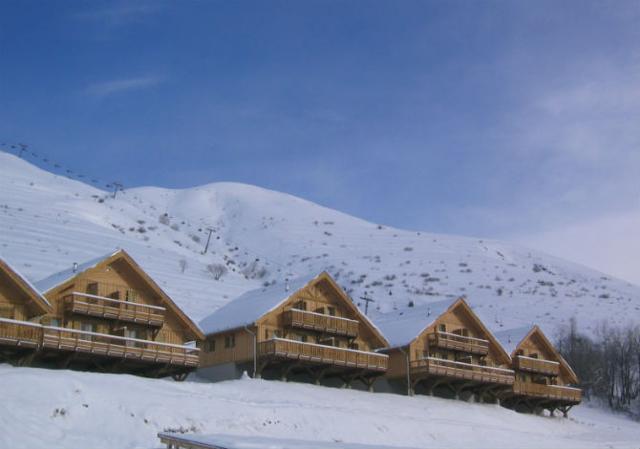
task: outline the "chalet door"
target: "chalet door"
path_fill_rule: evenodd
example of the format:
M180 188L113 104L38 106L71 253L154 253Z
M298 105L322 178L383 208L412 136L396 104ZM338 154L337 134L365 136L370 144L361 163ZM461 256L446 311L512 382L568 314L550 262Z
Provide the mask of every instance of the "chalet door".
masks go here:
M136 339L138 338L137 331L134 329L126 329L125 328L124 333L125 338L130 339ZM133 347L136 346L136 342L131 340L126 340L125 344L129 347Z
M96 328L95 324L91 323L82 323L81 326L81 330L84 332L96 333ZM81 334L79 338L83 340L92 341L93 339L93 335Z

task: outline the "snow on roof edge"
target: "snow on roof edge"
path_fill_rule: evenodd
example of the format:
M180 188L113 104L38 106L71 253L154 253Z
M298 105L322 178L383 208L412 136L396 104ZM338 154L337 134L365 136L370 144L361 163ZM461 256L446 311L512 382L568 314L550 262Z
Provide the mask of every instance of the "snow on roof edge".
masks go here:
M56 272L34 283L39 292L45 293L71 279L78 274L96 266L101 262L117 254L123 250L119 248L115 251L105 255L91 259L77 265L76 270L72 267L61 271Z

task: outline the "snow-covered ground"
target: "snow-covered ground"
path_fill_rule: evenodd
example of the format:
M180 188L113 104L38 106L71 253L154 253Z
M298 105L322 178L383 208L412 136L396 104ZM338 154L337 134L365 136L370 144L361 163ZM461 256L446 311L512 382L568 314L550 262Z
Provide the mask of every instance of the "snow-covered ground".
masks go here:
M2 396L0 403L0 448L29 449L47 448L82 449L146 448L159 447L156 433L173 431L206 434L216 433L425 448L639 448L640 424L602 410L583 405L574 409L568 419L519 414L496 405L478 404L421 396L409 397L282 382L246 379L215 384L145 379L132 376L21 368L0 365Z
M614 325L640 321L640 287L566 261L508 243L482 239L400 230L367 222L289 195L243 184L219 183L182 190L149 187L124 190L114 200L108 193L93 186L45 171L7 153L0 152L0 252L32 281L121 247L129 251L196 322L233 298L262 284L328 270L357 302L365 294L376 301L369 313L375 322L377 313L398 309L411 313L410 302L417 305L465 294L476 312L495 330L539 323L550 336L572 317L576 317L581 330L591 332L605 319ZM211 271L217 266L228 270L218 280ZM211 240L207 253L203 254L208 235L211 228Z

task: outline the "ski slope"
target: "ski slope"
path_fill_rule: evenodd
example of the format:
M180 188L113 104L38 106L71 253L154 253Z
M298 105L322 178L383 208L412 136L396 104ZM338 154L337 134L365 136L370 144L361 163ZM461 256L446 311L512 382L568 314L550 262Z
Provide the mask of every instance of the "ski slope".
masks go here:
M35 281L61 269L122 247L129 251L196 322L237 296L266 283L281 283L288 279L328 270L357 302L364 294L376 300L368 314L375 320L377 315L392 310L411 313L410 303L418 305L462 295L494 330L538 323L551 335L573 316L584 331L592 333L603 320L618 326L640 319L640 287L566 261L511 244L490 240L401 230L367 222L290 195L243 184L217 183L181 190L148 187L127 189L116 196L84 183L45 171L15 156L0 151L0 253L30 279ZM210 229L211 237L207 253L203 253ZM214 274L217 269L225 272L220 276Z
M496 405L470 403L424 396L407 397L393 394L372 393L302 384L246 379L215 384L147 379L130 376L0 366L0 376L3 380L3 399L0 403L0 448L23 449L149 448L158 447L157 432L169 432L257 436L423 448L582 448L638 448L640 424L602 410L582 405L573 410L568 418L519 414Z

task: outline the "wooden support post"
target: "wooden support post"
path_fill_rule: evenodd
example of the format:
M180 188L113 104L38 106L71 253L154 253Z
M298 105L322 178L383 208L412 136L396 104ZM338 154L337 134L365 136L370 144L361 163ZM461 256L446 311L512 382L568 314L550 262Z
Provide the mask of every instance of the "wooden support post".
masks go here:
M37 350L33 350L22 356L17 359L17 366L23 367L24 366L31 366L36 355L38 351Z

